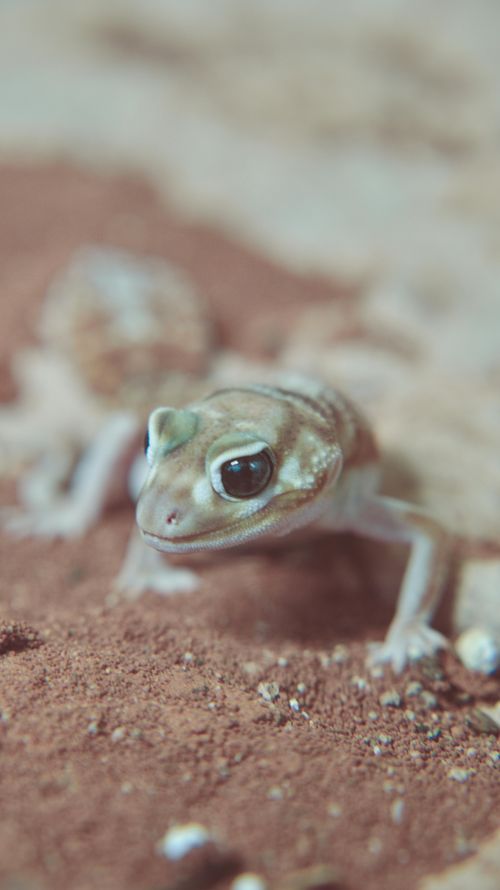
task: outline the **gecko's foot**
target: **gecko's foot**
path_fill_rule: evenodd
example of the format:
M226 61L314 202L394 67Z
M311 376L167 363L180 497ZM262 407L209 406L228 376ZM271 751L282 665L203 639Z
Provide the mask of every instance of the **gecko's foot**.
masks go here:
M390 627L385 640L381 643L370 644L369 662L371 665L385 663L389 663L396 673L400 673L409 661L415 661L435 654L438 650L449 646L447 639L438 631L421 622L415 622L407 625Z
M86 515L72 503L64 502L42 509L4 508L0 511L0 525L9 533L16 537L71 538L77 537L85 532L89 524Z
M114 584L114 592L128 599L136 599L142 592L151 591L166 596L182 593L189 593L195 590L199 585L198 576L190 570L181 568L172 568L167 566L144 572L121 572Z

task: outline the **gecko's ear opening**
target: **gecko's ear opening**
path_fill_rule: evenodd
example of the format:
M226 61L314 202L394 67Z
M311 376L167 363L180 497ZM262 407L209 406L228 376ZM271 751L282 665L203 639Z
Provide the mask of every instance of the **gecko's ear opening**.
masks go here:
M158 454L163 456L171 452L187 442L195 435L199 424L199 416L190 410L161 407L153 411L149 418L147 438L147 457Z

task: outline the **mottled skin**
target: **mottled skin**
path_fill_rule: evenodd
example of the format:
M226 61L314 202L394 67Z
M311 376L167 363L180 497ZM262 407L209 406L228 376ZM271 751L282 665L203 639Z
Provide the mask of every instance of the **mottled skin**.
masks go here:
M149 469L137 503L137 522L145 543L161 552L178 553L233 547L256 541L269 541L306 527L353 532L382 540L410 542L411 551L394 618L385 640L373 657L390 663L399 671L409 658L430 654L446 642L429 624L441 589L448 540L443 530L420 509L378 494L377 448L364 419L345 396L305 379L293 388L258 386L221 390L181 411L161 407L150 415L147 449ZM189 585L193 576L150 562L145 571L135 542L120 580L121 586L152 586L163 592ZM225 490L223 478L237 476L250 459L270 477L256 494L234 495Z

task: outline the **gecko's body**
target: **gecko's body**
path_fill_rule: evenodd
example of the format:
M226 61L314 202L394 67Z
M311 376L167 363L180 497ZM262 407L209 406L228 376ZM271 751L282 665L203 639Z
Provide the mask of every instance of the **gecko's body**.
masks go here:
M377 656L401 670L408 657L429 654L445 643L442 636L428 626L440 592L447 535L422 510L377 494L379 476L376 444L367 423L350 401L336 391L306 379L290 387L261 385L222 390L183 409L157 408L150 416L145 450L149 469L138 499L137 520L144 542L162 553L183 553L224 548L272 540L308 527L334 531L350 531L379 539L410 543L411 551L394 619ZM149 575L151 585L159 589L162 585ZM168 587L168 574L160 570ZM127 569L121 580L127 584Z
M135 530L116 587L135 593L149 588L164 594L194 588L198 579L188 568L173 568L162 555L288 540L290 545L316 530L353 532L385 540L406 542L412 548L395 616L379 655L400 668L411 653L424 654L443 644L443 638L428 626L441 588L447 535L423 510L379 495L377 450L372 433L359 411L339 392L312 380L259 368L265 384L220 389L205 399L212 379L219 386L248 379L249 368L242 363L220 370L211 351L211 334L203 305L188 279L163 260L141 258L101 247L78 251L50 288L40 325L41 347L18 356L19 403L0 409L0 465L32 462L19 479L20 508L0 508L0 523L14 534L69 538L86 532L112 502L130 492L138 500L137 517L142 536ZM138 447L149 408L165 401L178 405L196 398L186 409L159 408L149 417L148 466Z

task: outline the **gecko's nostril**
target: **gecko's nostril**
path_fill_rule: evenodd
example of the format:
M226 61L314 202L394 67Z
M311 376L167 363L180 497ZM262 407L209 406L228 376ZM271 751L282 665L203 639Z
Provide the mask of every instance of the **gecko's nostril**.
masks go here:
M174 525L177 523L178 515L178 510L174 510L168 514L166 518L166 524L170 525Z

